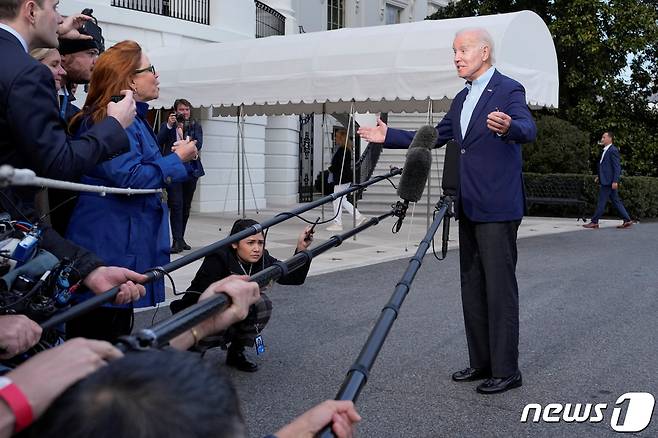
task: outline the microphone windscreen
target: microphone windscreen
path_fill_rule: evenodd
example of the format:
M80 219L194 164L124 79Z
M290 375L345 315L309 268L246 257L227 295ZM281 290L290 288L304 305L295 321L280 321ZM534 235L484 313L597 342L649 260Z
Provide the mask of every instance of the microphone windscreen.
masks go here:
M417 202L421 199L431 168L431 150L434 146L437 140L437 133L434 127L427 125L420 128L416 133L410 145L407 153L403 170L398 188L398 196L405 201Z
M459 147L456 141L452 140L447 143L446 148L442 178L442 190L444 195L452 196L456 196L459 176Z

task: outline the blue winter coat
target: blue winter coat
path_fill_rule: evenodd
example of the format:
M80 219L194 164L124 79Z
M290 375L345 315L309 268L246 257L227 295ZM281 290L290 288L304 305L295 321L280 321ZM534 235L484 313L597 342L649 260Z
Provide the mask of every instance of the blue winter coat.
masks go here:
M169 263L169 233L167 204L162 194L132 195L104 195L82 192L67 229L66 237L98 255L110 266L122 266L142 273L151 268ZM99 165L83 178L81 182L87 184L139 189L148 188L160 188L174 182L181 182L188 179L188 174L178 155L174 154L162 157L154 133L144 118L148 109L148 104L138 102L136 120L126 129L131 145L131 151ZM163 279L146 285L146 296L131 305L135 307L153 306L165 299ZM89 129L93 122L87 118L77 132L77 136Z

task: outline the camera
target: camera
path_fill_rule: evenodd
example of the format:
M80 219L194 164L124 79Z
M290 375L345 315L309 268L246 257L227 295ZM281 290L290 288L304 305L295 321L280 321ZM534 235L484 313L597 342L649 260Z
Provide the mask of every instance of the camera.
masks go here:
M81 29L80 28L80 33L91 36L96 44L99 51L99 53L103 53L105 48L104 45L104 38L102 35L102 30L98 24L97 19L93 15L93 9L87 8L80 12L84 15L91 17L91 20L85 21Z
M182 113L177 113L176 116L176 121L179 123L183 124L187 121Z

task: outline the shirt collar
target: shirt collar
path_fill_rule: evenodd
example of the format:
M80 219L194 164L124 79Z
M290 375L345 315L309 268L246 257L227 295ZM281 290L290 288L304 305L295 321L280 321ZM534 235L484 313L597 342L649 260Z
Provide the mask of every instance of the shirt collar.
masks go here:
M603 155L610 147L611 145L612 147L612 143L608 145L603 148Z
M26 53L28 52L28 46L26 41L16 30L9 26L3 23L0 23L0 29L2 29L8 32L18 39L18 40L21 44L23 47Z
M473 81L466 81L466 87L470 90L474 86L478 88L483 88L491 79L495 71L495 67L492 66L479 77Z

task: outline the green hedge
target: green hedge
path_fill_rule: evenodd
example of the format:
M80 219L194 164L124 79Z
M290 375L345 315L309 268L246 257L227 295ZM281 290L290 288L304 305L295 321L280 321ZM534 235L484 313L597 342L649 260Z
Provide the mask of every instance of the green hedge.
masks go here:
M637 176L622 176L620 183L619 194L629 214L635 219L658 218L658 178ZM587 203L586 216L590 217L596 208L599 186L595 181L593 175L573 174L548 174L524 173L524 179L527 181L531 180L550 181L551 179L572 180L583 183L583 198ZM578 208L566 206L547 206L536 204L532 209L530 213L534 215L542 215L564 217L575 217L580 213ZM615 209L608 203L605 215L612 217L618 217Z

